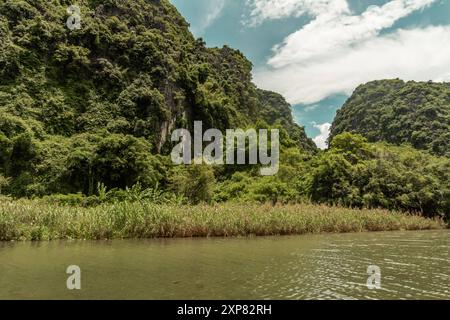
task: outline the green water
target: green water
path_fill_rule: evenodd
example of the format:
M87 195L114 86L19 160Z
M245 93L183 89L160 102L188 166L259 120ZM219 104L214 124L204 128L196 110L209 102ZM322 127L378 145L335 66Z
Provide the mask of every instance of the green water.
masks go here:
M7 299L107 299L340 299L450 299L450 230L439 231L347 234L237 239L198 239L134 240L101 242L97 241L24 243L0 243L0 299ZM71 291L66 288L66 268L70 265L78 265L81 269L81 290ZM367 268L370 264L381 268L381 289L367 289Z

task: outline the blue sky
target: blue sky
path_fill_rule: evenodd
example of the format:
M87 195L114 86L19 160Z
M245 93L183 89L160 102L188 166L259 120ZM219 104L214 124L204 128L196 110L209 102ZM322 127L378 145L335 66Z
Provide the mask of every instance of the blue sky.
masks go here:
M281 93L293 106L294 120L306 128L307 133L323 149L335 112L359 84L378 79L393 78L422 81L450 81L450 0L170 0L191 25L191 30L195 36L204 38L208 46L222 46L226 44L240 50L252 61L254 81L259 87Z

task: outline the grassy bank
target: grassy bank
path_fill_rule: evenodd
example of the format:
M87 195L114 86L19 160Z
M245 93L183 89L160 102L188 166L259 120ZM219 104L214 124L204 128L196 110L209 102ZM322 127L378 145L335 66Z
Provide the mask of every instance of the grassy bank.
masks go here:
M268 235L280 235L331 232L348 232L433 229L443 227L440 222L416 216L412 216L380 210L356 210L307 204L278 206L247 204L228 204L213 206L206 205L192 206L179 206L157 205L148 202L136 203L125 202L88 208L52 205L38 200L12 200L4 198L0 200L0 240L95 239L132 238L225 236Z

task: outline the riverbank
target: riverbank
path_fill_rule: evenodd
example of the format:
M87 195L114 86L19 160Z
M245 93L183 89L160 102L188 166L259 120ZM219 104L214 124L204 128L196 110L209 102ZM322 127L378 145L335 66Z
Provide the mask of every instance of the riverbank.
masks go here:
M258 236L325 233L408 230L423 230L444 228L443 223L421 217L390 212L385 210L361 210L308 204L288 205L229 204L188 206L158 205L147 202L134 203L126 202L107 204L90 208L52 205L40 200L14 200L2 198L0 202L0 241L23 240L88 239L111 239L173 237L205 237Z

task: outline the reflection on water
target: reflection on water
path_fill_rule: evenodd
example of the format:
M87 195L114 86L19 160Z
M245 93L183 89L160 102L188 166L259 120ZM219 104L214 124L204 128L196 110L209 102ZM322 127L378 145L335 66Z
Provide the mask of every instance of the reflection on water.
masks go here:
M159 240L133 240L102 242L86 241L82 242L0 243L0 298L51 299L90 299L322 299L450 299L450 230L438 231L347 234L239 239L181 239ZM70 265L78 265L81 269L82 291L69 291L66 287L66 268ZM366 272L369 264L381 267L381 290L369 290L366 285L368 276Z

